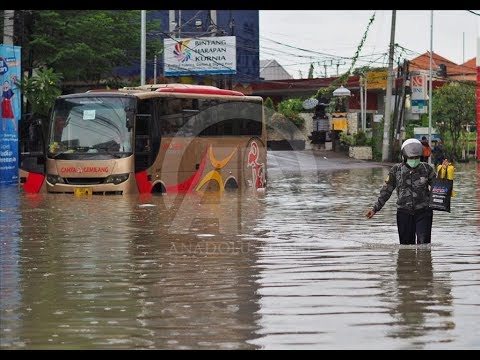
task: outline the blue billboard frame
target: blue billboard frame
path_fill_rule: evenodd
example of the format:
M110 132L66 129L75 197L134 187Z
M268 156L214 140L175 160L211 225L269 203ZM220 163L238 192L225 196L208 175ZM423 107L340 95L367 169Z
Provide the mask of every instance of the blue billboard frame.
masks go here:
M18 133L19 121L21 118L21 93L19 84L21 80L21 47L17 46L1 44L0 47L0 82L2 89L0 119L0 184L13 184L18 182Z

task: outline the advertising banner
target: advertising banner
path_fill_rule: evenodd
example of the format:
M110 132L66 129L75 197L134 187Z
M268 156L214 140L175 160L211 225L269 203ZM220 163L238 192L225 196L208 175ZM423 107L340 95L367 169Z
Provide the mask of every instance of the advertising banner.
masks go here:
M411 78L411 88L412 92L411 97L411 112L414 114L420 114L428 112L427 105L427 80L425 74L419 75L413 75Z
M0 117L1 121L0 134L0 184L13 184L18 182L18 122L21 117L21 96L18 84L21 78L21 48L17 46L7 45L0 45L0 83L2 87L1 108Z
M386 89L387 79L387 75L388 75L386 71L381 71L383 72L370 72L366 74L366 83L367 89Z
M236 36L226 36L224 37L179 38L177 39L168 38L164 39L164 75L169 76L231 74L236 74Z

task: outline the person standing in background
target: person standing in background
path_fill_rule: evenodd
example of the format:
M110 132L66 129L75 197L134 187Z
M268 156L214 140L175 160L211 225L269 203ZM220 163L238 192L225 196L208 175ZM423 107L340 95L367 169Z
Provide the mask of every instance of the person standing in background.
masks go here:
M426 137L424 136L423 135L421 141L423 148L423 156L420 157L420 161L428 163L428 160L431 154L431 148Z
M437 140L432 141L434 142L433 150L432 148L431 154L434 165L434 169L437 169L440 164L442 164L445 157L444 147L440 138L437 142Z

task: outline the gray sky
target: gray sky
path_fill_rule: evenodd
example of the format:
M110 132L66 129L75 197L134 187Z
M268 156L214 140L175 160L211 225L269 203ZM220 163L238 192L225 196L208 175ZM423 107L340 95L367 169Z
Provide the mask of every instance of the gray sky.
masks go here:
M351 61L340 57L352 58L375 10L260 10L260 59L276 59L295 78L300 78L299 71L307 78L310 63L314 62L314 77L323 77L325 72L324 64L327 64L327 76L336 76L337 66L340 74L349 68ZM438 54L458 64L469 60L477 55L477 39L480 35L480 17L466 10L433 10L433 52ZM402 59L411 59L430 50L431 18L431 10L396 10L395 42L406 49L396 49L395 62L401 54ZM366 40L355 67L367 65L372 66L388 66L388 47L390 40L392 10L377 10ZM476 14L480 14L480 10L473 10ZM308 50L303 52L295 47Z

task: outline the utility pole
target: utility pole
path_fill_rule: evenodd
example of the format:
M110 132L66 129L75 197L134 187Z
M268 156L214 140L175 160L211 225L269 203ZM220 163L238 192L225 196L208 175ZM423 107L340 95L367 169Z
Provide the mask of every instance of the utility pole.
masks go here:
M146 56L146 10L141 10L141 62L140 66L141 78L141 85L145 85L145 78Z
M4 10L4 21L3 40L3 44L8 45L12 45L15 43L13 42L14 36L14 10Z
M327 78L327 66L326 61L323 61L323 65L325 73L324 71L324 77Z
M382 161L388 161L389 159L390 128L391 118L391 106L392 84L393 63L394 49L395 26L396 14L396 10L392 10L391 31L391 35L389 49L389 63L387 77L387 83L385 104L384 125L383 141L382 150Z
M175 10L169 10L169 35L174 36L175 36L174 32L176 27L175 14Z
M463 32L463 37L462 42L463 40L462 47L462 71L463 75L462 77L464 81L465 79L465 67L463 65L465 62L465 32Z
M154 77L153 84L156 84L157 82L157 56L155 53L154 58Z
M210 10L210 15L212 27L213 30L214 28L214 32L210 35L213 36L217 36L218 27L217 26L217 11L215 10Z
M367 76L364 72L364 115L365 113L364 119L364 123L362 124L364 132L365 131L366 131L367 113L367 106L368 100L367 102L368 92L368 85Z
M360 76L359 81L360 101L361 113L360 111L361 121L361 130L365 131L365 127L364 125L365 121L364 112L364 89L363 87L364 81L363 82L364 77L362 76Z
M336 61L338 62L334 65L336 65L336 74L338 78L339 75L339 67L340 65L344 65L347 63L345 62ZM332 61L332 66L333 64L333 59Z
M433 80L432 69L433 47L433 10L431 10L431 14L430 35L430 50L429 77L429 107L428 138L428 142L430 147L432 146L431 142L432 138L432 103L433 101L432 96ZM430 156L428 160L430 164L431 162L431 158Z

